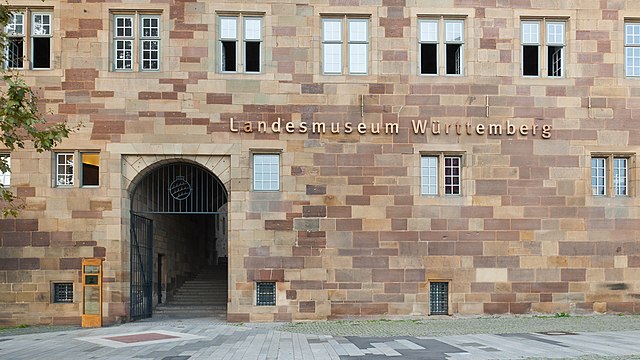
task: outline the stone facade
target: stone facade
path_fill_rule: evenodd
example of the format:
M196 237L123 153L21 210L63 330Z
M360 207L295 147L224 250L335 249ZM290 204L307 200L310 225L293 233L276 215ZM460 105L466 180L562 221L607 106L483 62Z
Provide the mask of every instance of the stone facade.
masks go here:
M49 119L83 125L58 147L57 151L100 151L100 187L54 187L53 154L23 150L11 153L11 185L26 206L17 219L0 220L0 325L27 323L80 323L80 266L82 257L104 258L104 317L107 324L129 319L130 198L133 184L157 164L177 160L202 165L220 179L228 192L229 321L288 321L362 316L385 317L430 315L429 282L442 280L449 284L449 314L640 312L640 225L637 158L640 150L638 79L625 76L625 22L640 19L639 1L464 0L322 0L307 2L164 1L147 2L30 0L11 2L17 9L52 13L52 70L23 70L25 80L36 88ZM113 71L113 16L120 13L160 15L160 71L140 71L137 59L133 71ZM352 16L368 19L367 74L323 75L322 19ZM560 77L522 77L521 23L529 20L565 22L564 74ZM462 75L444 76L444 55L440 55L440 76L420 75L419 18L463 20ZM262 18L261 72L222 73L220 69L219 20L226 15ZM421 194L421 154L461 156L461 195L426 196ZM628 196L592 196L592 157L620 155L628 160ZM267 152L280 154L280 192L252 192L252 153ZM255 306L255 281L276 281L276 306ZM74 282L74 303L52 304L51 287L56 280ZM189 227L184 223L162 229L162 237L171 237L171 228ZM313 123L326 124L325 132L313 131Z

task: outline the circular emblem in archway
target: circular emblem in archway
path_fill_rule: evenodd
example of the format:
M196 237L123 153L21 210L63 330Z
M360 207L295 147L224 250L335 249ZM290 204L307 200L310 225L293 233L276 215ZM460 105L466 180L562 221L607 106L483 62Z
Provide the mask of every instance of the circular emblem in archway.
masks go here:
M175 180L170 184L169 188L169 192L171 196L175 199L179 201L187 199L191 195L192 189L191 184L185 180L184 176L177 176Z

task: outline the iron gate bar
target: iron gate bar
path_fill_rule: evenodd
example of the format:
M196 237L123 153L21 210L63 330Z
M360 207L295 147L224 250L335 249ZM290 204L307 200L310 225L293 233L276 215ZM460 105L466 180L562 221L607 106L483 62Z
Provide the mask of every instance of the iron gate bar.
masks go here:
M172 163L163 165L143 178L133 189L132 204L132 212L138 214L152 213L173 214L225 214L220 209L227 201L227 193L223 183L206 169L197 164Z
M136 320L151 317L151 309L153 258L153 243L152 239L153 229L153 220L131 213L131 242L130 265L130 316L132 320Z

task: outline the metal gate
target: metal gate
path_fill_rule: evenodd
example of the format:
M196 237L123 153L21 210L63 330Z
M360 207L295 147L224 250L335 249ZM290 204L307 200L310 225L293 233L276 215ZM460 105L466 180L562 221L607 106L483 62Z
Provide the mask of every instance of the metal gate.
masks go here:
M144 176L134 187L131 198L131 255L130 314L131 321L145 318L152 317L153 295L153 273L154 265L153 242L153 220L140 215L146 215L152 217L156 214L189 214L212 215L226 214L226 209L222 207L227 204L228 196L225 186L213 173L199 165L185 162L175 162L161 165Z
M131 213L131 242L130 261L131 267L130 272L131 276L130 293L130 316L131 320L136 320L151 317L152 313L152 292L153 270L153 220Z

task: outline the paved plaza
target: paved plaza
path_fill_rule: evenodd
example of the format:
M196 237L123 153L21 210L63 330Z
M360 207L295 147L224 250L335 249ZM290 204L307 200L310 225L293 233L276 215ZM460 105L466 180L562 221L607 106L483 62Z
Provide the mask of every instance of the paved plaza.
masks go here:
M595 332L546 331L542 332L499 334L478 334L435 336L356 336L359 331L353 330L354 336L313 334L286 331L288 326L281 324L229 324L214 318L176 319L159 319L155 318L116 326L88 329L66 327L38 333L20 334L18 330L0 332L0 359L50 360L57 359L152 359L175 360L218 359L224 360L239 359L243 360L262 359L337 359L493 359L584 358L640 359L640 330L599 331ZM380 321L373 325L384 331L385 327L406 323ZM615 317L602 317L603 321L616 321Z

